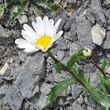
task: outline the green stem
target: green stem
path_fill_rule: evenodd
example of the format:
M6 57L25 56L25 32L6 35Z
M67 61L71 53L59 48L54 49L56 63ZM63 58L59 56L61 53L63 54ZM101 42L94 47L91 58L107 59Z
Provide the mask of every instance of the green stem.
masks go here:
M106 75L102 69L92 60L89 61L93 64L93 65L99 69L105 78L106 79L107 79Z
M77 81L87 90L90 94L94 96L94 98L103 105L106 109L107 110L109 109L106 107L110 107L110 102L109 104L110 101L109 98L105 99L107 98L101 97L100 96L97 92L90 88L92 87L88 84L88 85L81 80L72 70L70 70L58 60L56 59L50 51L47 51L48 55L57 63L60 63L60 66L65 70L69 72L76 80ZM107 101L108 99L109 101ZM103 103L104 104L102 104L102 103Z
M86 86L82 80L79 80L81 79L77 77L75 73L71 70L70 70L58 60L56 59L50 51L47 52L50 57L57 63L59 62L61 67L65 70L69 72L76 80L77 81L86 89L89 91L90 91L90 89L87 85Z

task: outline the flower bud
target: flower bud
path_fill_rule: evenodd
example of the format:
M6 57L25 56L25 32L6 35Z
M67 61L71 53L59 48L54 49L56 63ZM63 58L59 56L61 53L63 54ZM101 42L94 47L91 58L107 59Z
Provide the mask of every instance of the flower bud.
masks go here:
M88 58L92 56L92 50L88 49L90 48L85 48L84 52L83 50L83 55L87 58Z

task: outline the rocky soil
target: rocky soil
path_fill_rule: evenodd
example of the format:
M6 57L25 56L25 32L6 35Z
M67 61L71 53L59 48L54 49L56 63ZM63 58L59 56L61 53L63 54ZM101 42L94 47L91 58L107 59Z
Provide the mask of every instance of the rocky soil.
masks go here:
M23 52L22 50L18 49L16 44L14 43L15 39L22 37L21 34L22 27L24 23L31 25L31 22L35 20L35 16L33 10L29 7L27 12L22 15L21 19L17 22L15 26L12 25L12 20L10 15L4 15L4 17L0 19L0 110L103 110L103 107L99 105L95 102L93 98L89 99L89 94L87 94L82 90L77 89L73 84L72 89L68 89L67 97L64 92L59 96L56 102L51 106L45 109L44 108L46 98L46 94L50 91L50 87L54 86L54 81L60 81L62 80L61 76L66 77L68 73L64 72L62 74L58 74L52 66L53 62L51 58L44 53L39 52L31 54ZM63 30L64 34L60 37L52 48L52 52L61 62L65 63L71 56L73 54L79 50L79 49L87 47L93 50L94 54L95 60L99 66L100 66L104 59L110 60L110 0L55 0L58 2L62 2L62 6L65 10L61 9L57 12L46 11L45 14L56 21L60 18L62 18L62 21L60 25L58 30ZM95 67L91 64L86 61L84 61L79 65L82 69L86 77L91 76L91 84L96 85L98 84L98 77L96 73L97 71ZM107 70L107 72L110 72L109 66Z

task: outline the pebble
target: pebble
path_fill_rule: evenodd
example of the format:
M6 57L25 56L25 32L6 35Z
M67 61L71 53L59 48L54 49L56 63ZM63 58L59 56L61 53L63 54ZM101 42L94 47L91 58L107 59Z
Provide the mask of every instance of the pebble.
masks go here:
M28 19L26 15L21 15L18 21L21 23L19 24L23 24L28 23Z
M96 19L97 22L100 26L105 27L107 26L107 22L101 5L101 0L91 0L90 8L92 16Z
M2 25L0 25L0 37L3 37L8 38L9 36L6 32L4 28L3 29Z
M97 24L94 26L93 27L91 31L93 44L94 43L98 45L101 45L104 39L106 34L106 30L103 28L98 24Z
M106 49L110 49L110 31L108 31L104 42L103 44L103 48Z
M110 0L106 0L108 4L110 4Z
M72 108L75 110L84 110L78 103L74 102L72 105Z
M89 47L87 48L94 49L95 48L95 44L92 43L91 33L91 29L92 27L90 21L88 20L83 16L78 16L77 20L76 18L77 33L79 45L83 48Z

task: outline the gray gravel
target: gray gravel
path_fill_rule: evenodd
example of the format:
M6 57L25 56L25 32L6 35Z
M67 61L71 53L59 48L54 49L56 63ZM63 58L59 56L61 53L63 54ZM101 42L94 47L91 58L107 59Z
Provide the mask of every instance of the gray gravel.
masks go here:
M79 85L73 86L67 90L67 96L64 91L58 98L56 102L51 106L46 109L44 107L46 98L47 98L46 94L49 92L51 87L55 84L54 81L60 81L62 80L61 76L68 77L68 73L62 70L62 74L58 74L52 66L53 60L44 53L39 52L32 54L28 54L17 48L16 44L14 43L15 39L22 37L21 34L22 27L24 23L31 24L32 21L34 21L36 16L34 14L31 7L29 7L27 12L22 17L21 22L17 21L17 25L13 28L12 21L9 16L5 16L5 17L0 19L0 71L7 62L8 67L4 74L5 75L0 75L0 110L103 110L103 107L98 105L92 97L89 101L89 94L87 94L82 90L75 87L81 87ZM57 2L62 2L65 9L69 12L71 12L70 17L65 11L60 9L58 12L51 12L47 10L46 15L55 20L55 23L59 18L63 18L58 30L64 30L63 36L58 39L51 50L55 57L63 63L67 63L68 59L76 52L80 49L87 47L93 50L95 55L95 61L100 65L105 58L110 60L110 25L109 27L110 21L110 8L108 0L104 1L98 0L67 0L69 1L61 0ZM91 64L90 65L87 61L83 61L78 65L84 73L85 77L87 78L91 75L90 83L95 86L99 84L97 73L97 69ZM100 46L98 46L92 42L91 30L97 23L106 30L106 34Z

